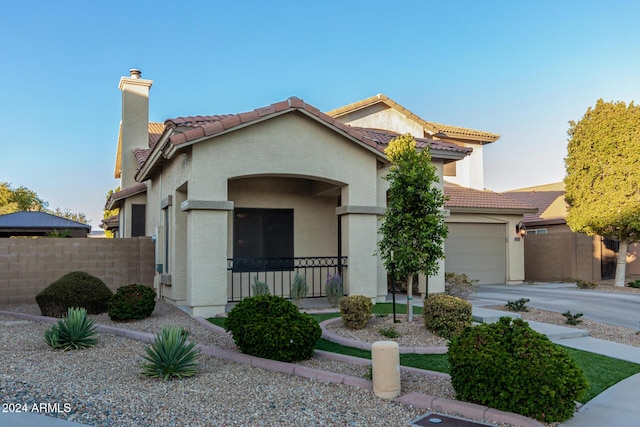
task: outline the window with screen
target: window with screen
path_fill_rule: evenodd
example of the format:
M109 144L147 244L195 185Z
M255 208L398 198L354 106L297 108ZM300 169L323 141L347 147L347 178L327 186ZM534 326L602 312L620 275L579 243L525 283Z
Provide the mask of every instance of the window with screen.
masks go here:
M269 209L247 208L235 208L234 213L233 231L234 235L233 253L234 261L234 271L254 271L289 270L293 268L294 247L293 230L293 209Z

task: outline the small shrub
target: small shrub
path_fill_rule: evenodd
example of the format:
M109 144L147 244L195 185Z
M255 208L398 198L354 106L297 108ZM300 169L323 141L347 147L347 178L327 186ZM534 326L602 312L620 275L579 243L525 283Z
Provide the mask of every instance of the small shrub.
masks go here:
M581 289L593 289L597 287L597 284L594 282L585 280L577 279L576 281L576 285Z
M174 377L181 378L193 376L197 373L198 359L198 352L195 348L195 343L187 343L188 333L184 329L177 327L163 327L161 334L156 334L155 341L145 348L146 354L142 356L148 363L143 363L143 375L153 378L160 378L168 380Z
M519 312L528 312L528 307L527 309L526 305L530 300L525 298L521 298L521 299L514 301L508 301L506 305L505 305L510 311Z
M132 284L118 288L115 294L108 300L108 314L111 319L115 321L120 321L142 319L149 317L153 313L155 306L155 299L156 295L154 290L147 286L136 284Z
M400 335L394 326L388 326L390 327L386 327L380 328L378 329L378 333L388 338L398 338Z
M63 317L71 307L85 308L88 314L99 314L107 311L107 303L113 293L104 283L102 280L84 272L76 271L64 275L36 295L36 301L40 308L42 315L52 317Z
M315 346L322 333L321 329L317 322L308 314L299 312L295 305L281 297L270 295L262 295L241 300L228 314L224 324L226 330L230 332L237 346L243 353L279 361L290 362L309 359L313 356Z
M372 303L370 298L360 295L351 295L342 298L340 301L340 311L343 324L350 329L364 329L372 316Z
M340 300L344 295L343 287L343 283L342 279L340 275L336 273L328 275L325 286L325 293L327 300L334 308L338 306Z
M62 319L45 331L44 336L48 345L55 349L69 350L86 348L95 346L97 339L97 334L93 319L87 317L87 311L83 308L69 308L66 317Z
M513 412L548 423L566 420L573 415L575 408L574 401L580 399L589 386L582 371L562 348L553 344L547 337L531 329L528 324L520 319L512 319L504 317L495 323L466 328L462 333L451 340L448 354L452 384L456 392L457 399L489 406L500 410Z
M471 279L465 274L460 274L449 272L445 274L445 294L458 297L463 299L467 299L471 293L478 292L475 284L479 281Z
M640 288L640 279L630 282L628 282L628 286L634 288Z
M255 275L254 280L252 286L253 296L267 295L271 293L270 292L268 285L264 282L259 280L257 275L256 277Z
M466 326L471 325L472 319L472 307L470 303L458 297L442 294L438 294L430 296L424 300L423 309L423 318L426 329L440 336L448 339L461 332Z
M299 307L301 300L306 298L308 293L308 287L305 276L301 276L298 274L296 274L290 289L290 296L294 303Z
M562 314L564 315L562 316L566 317L566 324L573 325L577 325L583 322L579 318L583 316L583 313L579 313L573 314L569 311L566 312Z

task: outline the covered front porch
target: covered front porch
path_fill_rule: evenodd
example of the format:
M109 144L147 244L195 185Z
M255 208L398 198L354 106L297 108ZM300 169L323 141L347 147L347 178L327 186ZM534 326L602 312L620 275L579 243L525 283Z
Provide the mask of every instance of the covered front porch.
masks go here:
M253 284L257 281L265 283L271 294L290 298L291 285L297 276L305 277L308 288L307 298L324 297L327 278L338 274L343 282L344 293L348 292L347 255L343 249L343 229L342 219L337 210L341 203L341 191L346 184L297 176L273 176L252 176L230 179L228 183L229 200L234 203L234 210L230 212L228 228L227 297L228 302L235 302L255 294Z

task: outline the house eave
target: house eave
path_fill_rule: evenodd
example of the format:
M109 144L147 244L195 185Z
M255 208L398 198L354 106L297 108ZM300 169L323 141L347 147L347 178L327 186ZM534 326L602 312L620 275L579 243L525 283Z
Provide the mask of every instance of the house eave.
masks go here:
M447 206L445 203L445 208L450 210L451 213L468 213L491 214L520 215L537 212L537 208L528 209L526 208L504 208L506 209L487 207L463 207Z

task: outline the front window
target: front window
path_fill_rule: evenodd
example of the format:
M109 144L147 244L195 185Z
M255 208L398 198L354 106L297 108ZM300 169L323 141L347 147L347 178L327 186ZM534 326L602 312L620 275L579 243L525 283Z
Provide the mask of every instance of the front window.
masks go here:
M294 225L293 218L293 209L269 209L247 208L235 208L234 213L233 231L234 235L233 253L234 261L233 267L234 271L285 270L293 268L294 246L293 229Z

